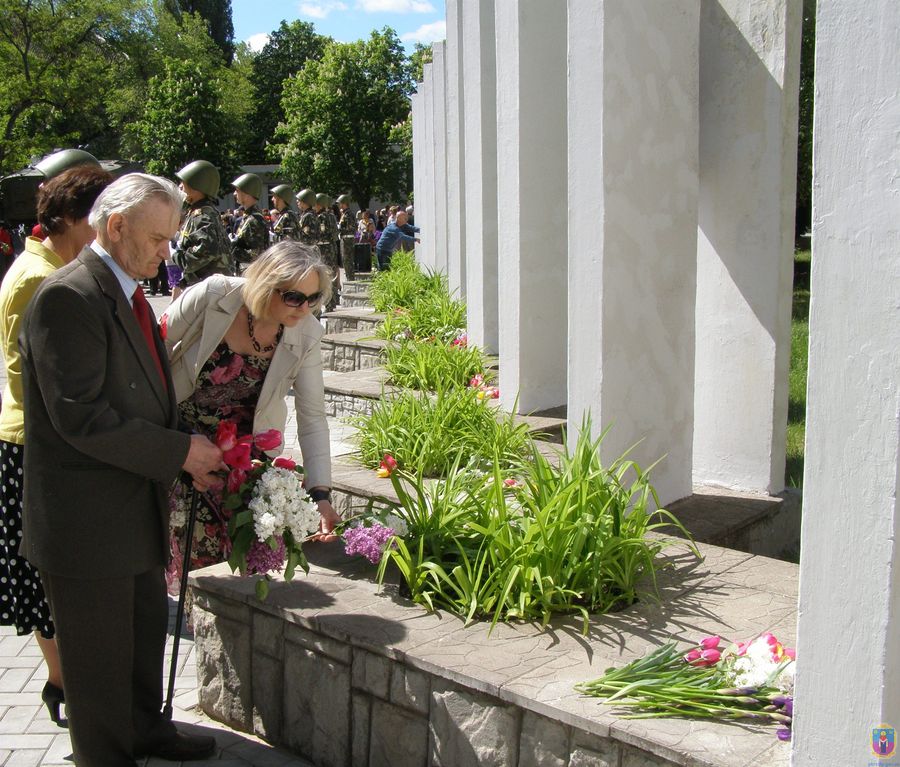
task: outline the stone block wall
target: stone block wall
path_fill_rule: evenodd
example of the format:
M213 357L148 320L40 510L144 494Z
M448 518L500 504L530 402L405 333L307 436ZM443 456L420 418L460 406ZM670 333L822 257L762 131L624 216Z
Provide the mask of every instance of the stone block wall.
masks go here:
M325 407L326 415L333 417L343 417L357 415L371 415L377 400L364 397L330 391L326 387L325 394Z
M201 708L210 716L287 748L322 767L362 767L384 765L395 767L575 767L663 767L676 764L615 740L597 736L387 656L332 637L243 603L198 590L194 611L194 619Z
M337 313L325 316L326 328L326 334L330 334L351 331L374 331L382 319L381 315L373 316L372 318L362 317L355 315L342 315Z
M352 343L348 344L336 342L325 338L321 342L323 365L325 369L340 372L350 372L363 369L369 369L379 366L382 362L381 352L379 349Z

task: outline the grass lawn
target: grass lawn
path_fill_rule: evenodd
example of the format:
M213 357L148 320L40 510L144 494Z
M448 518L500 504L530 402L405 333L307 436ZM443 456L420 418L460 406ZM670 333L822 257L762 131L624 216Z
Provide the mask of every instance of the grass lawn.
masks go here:
M808 319L810 294L809 287L809 274L811 255L809 249L795 253L795 277L793 297L792 322L791 357L789 377L789 403L786 446L786 466L785 481L788 486L801 488L803 479L807 372L808 358L808 342L809 326Z

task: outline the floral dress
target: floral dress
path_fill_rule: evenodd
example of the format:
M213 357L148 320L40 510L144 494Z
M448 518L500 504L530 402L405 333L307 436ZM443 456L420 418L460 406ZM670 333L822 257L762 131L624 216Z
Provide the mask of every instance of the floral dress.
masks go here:
M271 362L270 358L234 353L223 340L214 351L199 373L194 393L179 405L180 417L197 432L214 440L219 421L230 420L237 423L237 437L252 434L255 409L266 373ZM201 495L196 517L191 558L191 570L225 561L229 555L226 530L229 512L222 508L222 490L211 490ZM192 484L182 475L170 495L170 549L173 556L166 573L170 592L178 594L183 558L184 534L190 507Z

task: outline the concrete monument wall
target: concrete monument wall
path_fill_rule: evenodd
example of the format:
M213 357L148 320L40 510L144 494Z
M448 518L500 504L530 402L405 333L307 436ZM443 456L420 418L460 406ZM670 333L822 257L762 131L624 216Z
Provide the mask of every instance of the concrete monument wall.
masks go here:
M603 447L607 460L641 439L632 456L644 467L665 456L653 473L662 504L691 494L698 182L698 38L700 1L662 6L655 0L597 3L590 0L569 0L568 51L569 239L569 365L568 414L571 440L584 412L591 412L595 432L612 425Z
M464 132L464 206L466 222L465 237L467 324L469 340L489 352L496 355L499 347L498 312L498 240L496 74L494 22L494 0L482 0L478 3L461 4L463 30Z
M864 4L818 0L816 36L816 93L814 143L813 227L808 395L798 639L798 669L792 766L797 767L883 763L872 754L871 731L883 725L900 729L900 507L900 197L900 98L900 5L894 0L872 0Z
M463 51L462 38L462 0L447 0L446 5L447 36L445 53L446 67L447 139L447 237L448 281L451 292L464 297L466 289L466 270L465 251L466 225L464 149Z
M434 268L443 273L448 274L448 205L447 182L447 148L448 144L447 123L446 80L446 43L442 41L433 43L432 78L432 102L434 133L433 139L434 167L433 187L434 191L434 217L433 226L429 234L434 239Z
M423 216L419 217L419 207L418 194L415 208L417 224L423 232L429 232L430 236L420 237L421 242L416 251L424 267L434 268L436 263L436 240L434 234L436 226L436 216L435 178L436 170L434 110L434 88L433 63L428 63L423 66L423 81L419 90L423 94L424 127L424 138L423 161L426 167L422 176L423 185L422 196Z
M777 494L783 489L790 353L799 68L802 4L796 0L705 0L702 4L700 35L700 188L697 277L694 483Z
M422 92L423 84L417 83L418 92L411 94L412 134L414 164L413 168L413 187L415 220L420 227L426 224L429 218L429 214L425 184L426 168L423 160L425 147L424 103L425 97ZM424 262L424 251L426 246L421 243L415 245L416 257L419 262Z
M566 16L563 5L540 0L496 3L497 127L498 198L503 212L498 218L498 292L500 384L501 402L510 410L518 404L519 413L562 405L566 401L567 281L566 78Z

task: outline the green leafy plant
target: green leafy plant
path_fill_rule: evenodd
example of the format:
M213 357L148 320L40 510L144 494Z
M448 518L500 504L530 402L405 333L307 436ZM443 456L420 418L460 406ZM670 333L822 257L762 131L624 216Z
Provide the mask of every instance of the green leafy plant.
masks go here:
M384 320L375 331L376 337L386 340L437 340L449 343L463 334L466 323L466 307L465 302L453 299L446 290L436 290L423 292L415 299L411 308L397 307L387 312Z
M400 467L424 477L447 477L456 465L476 462L489 463L492 455L501 466L510 466L530 451L530 439L527 426L516 422L513 416L497 410L487 401L479 399L476 391L469 389L443 389L432 397L413 391L404 391L396 397L384 398L375 405L371 415L355 417L352 422L357 427L361 461L374 469L386 453L392 455Z
M672 525L690 537L671 512L660 508L647 472L623 455L605 467L600 461L600 446L605 433L592 440L589 420L585 421L573 452L564 449L557 467L534 447L530 458L506 469L496 458L489 473L473 471L458 458L446 481L429 484L421 472L396 471L390 476L400 502L394 512L408 523L407 537L391 539L380 565L379 578L383 578L388 562L393 562L405 580L413 600L431 609L440 607L464 616L467 621L488 617L494 626L498 620L539 620L545 626L554 613L580 613L586 633L589 615L625 607L640 597L643 582L655 593L657 556L670 542L650 533Z
M439 275L426 276L416 261L412 252L400 250L393 254L389 271L378 272L369 289L370 299L377 312L387 312L399 307L408 309L413 306L417 297L429 290L435 290L435 281L443 286L446 279Z
M474 376L479 375L487 382L492 376L488 369L488 358L480 348L448 344L438 341L408 341L387 346L385 350L385 368L390 375L391 384L401 387L422 390L434 390L452 387L466 387Z

